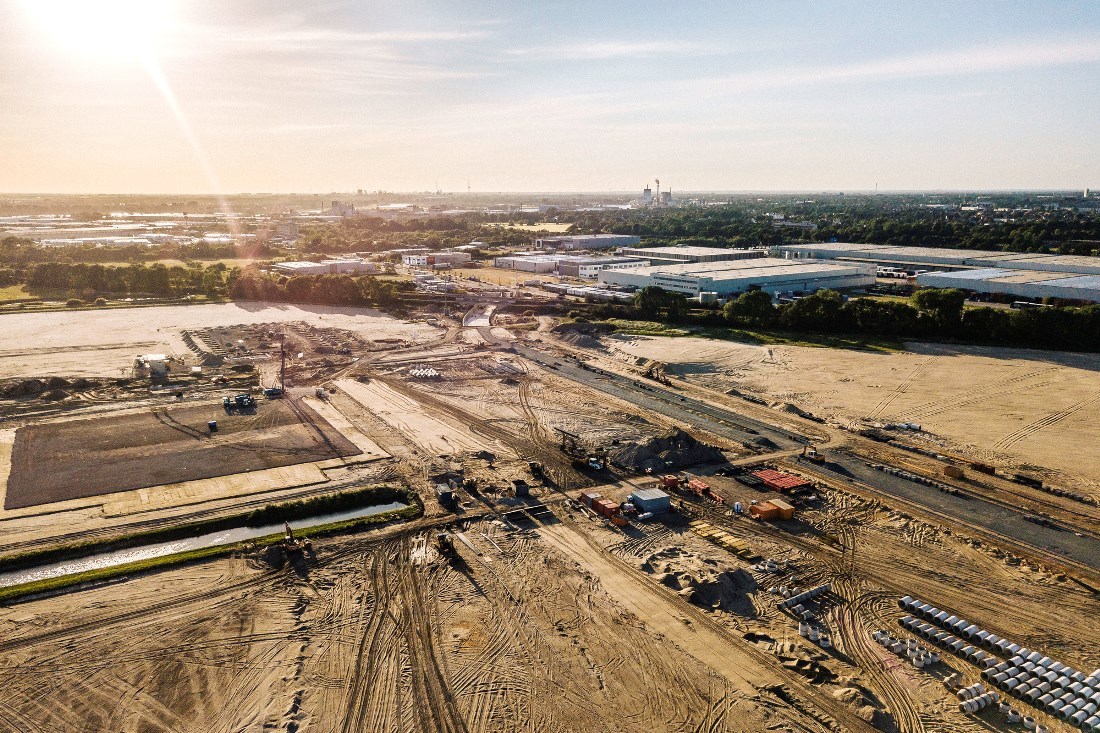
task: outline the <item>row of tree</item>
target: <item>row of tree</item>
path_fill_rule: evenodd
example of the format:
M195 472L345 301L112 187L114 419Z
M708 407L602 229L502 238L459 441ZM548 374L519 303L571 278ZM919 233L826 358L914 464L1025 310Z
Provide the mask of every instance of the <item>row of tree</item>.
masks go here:
M308 275L288 277L249 270L232 279L229 295L236 300L305 303L346 306L364 306L391 307L399 302L399 293L415 289L412 283L378 278L372 275L356 276L345 274Z
M759 290L749 291L727 302L721 311L701 309L691 310L683 296L650 286L639 291L629 312L617 311L613 314L651 320L821 334L842 334L869 337L958 340L973 343L1067 350L1100 351L1100 305L1077 308L1048 307L1017 310L984 307L964 308L965 294L958 289L923 289L916 292L909 301L862 298L845 299L835 291L824 290L786 304L774 305L769 294Z
M114 266L78 263L44 262L26 268L22 279L31 293L50 294L66 293L87 299L100 296L132 296L177 297L200 294L215 297L225 294L227 280L233 272L220 262L206 267L197 264L190 267L175 266L168 267L161 263Z

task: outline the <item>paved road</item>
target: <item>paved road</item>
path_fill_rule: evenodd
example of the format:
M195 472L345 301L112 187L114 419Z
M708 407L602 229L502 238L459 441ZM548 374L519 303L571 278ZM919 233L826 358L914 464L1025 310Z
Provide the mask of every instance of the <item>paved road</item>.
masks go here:
M1100 541L1088 536L1079 537L1072 531L1038 525L1024 520L1025 513L969 495L951 495L921 484L875 470L858 458L837 451L823 451L827 460L838 465L854 479L869 485L883 493L899 497L946 515L956 517L962 522L981 527L1027 545L1050 552L1100 571ZM842 479L848 477L842 472L835 475Z
M1049 552L1100 571L1100 542L1091 537L1077 537L1074 532L1041 526L1024 520L1025 513L972 496L952 496L930 487L872 469L861 460L848 454L835 451L824 451L826 458L841 467L841 472L833 475L840 479L852 478L883 494L902 498L935 512L958 518L960 522L988 530L1023 544ZM723 408L682 395L647 381L640 382L614 373L583 369L570 359L557 359L534 349L514 344L516 352L534 362L554 368L560 375L676 420L733 440L749 443L761 436L770 439L781 451L799 448L808 442L804 437Z
M563 376L641 407L667 416L685 424L697 427L738 442L752 443L763 437L772 442L772 447L784 450L799 448L809 442L806 438L783 429L659 386L648 380L642 382L611 372L584 369L571 360L555 359L539 351L518 344L513 347L521 355L530 360L552 368Z

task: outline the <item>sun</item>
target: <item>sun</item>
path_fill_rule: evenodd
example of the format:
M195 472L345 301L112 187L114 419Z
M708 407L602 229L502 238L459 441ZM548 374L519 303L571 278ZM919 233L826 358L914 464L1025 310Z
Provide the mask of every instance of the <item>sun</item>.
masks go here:
M50 36L66 51L82 56L105 59L143 57L154 51L174 21L175 3L170 0L23 0L22 4L30 18Z

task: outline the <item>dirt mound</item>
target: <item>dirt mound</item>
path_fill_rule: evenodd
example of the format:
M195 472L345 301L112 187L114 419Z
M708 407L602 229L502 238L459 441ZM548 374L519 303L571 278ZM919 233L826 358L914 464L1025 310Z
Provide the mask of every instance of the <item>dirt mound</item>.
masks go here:
M38 379L29 379L16 382L8 386L3 392L3 396L8 397L19 397L40 395L49 389L47 383Z
M800 417L807 417L809 413L806 412L794 404L787 402L779 402L771 405L772 409L782 412L796 415Z
M62 377L54 376L49 379L46 383L49 388L55 390L65 388L70 386L70 382Z
M609 458L614 464L643 471L647 469L659 471L669 468L679 468L698 464L717 463L724 461L725 457L718 448L700 442L684 430L676 429L667 434L644 442L638 442L621 445L610 453Z
M882 722L884 711L877 705L877 701L863 688L851 686L853 687L841 687L833 691L833 696L853 709L858 716L867 722L877 726Z
M650 555L643 564L643 569L654 574L657 580L696 606L747 615L753 614L753 606L747 595L756 588L755 581L741 569L727 569L720 567L714 559L706 559L677 547L670 547Z
M54 389L42 395L42 399L53 401L60 401L69 397L69 395L65 390L59 389Z
M564 342L582 348L601 348L603 345L596 337L575 331L571 331L561 335L559 338Z

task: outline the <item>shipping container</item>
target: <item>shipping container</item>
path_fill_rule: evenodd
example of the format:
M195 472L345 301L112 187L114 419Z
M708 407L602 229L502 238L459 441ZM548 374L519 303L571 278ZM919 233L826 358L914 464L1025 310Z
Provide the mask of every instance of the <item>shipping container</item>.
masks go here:
M758 519L767 520L779 518L780 513L780 509L771 502L762 502L750 506L749 512L751 516Z
M592 507L594 511L606 517L610 517L616 515L618 512L618 504L611 500L602 498L595 501Z
M778 511L778 516L777 518L785 520L793 519L794 513L794 508L791 504L779 499L775 499L768 503L776 507Z
M579 499L582 504L591 508L596 500L600 498L601 494L597 492L583 492L579 495Z

